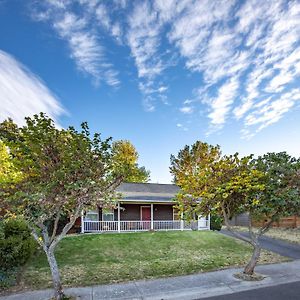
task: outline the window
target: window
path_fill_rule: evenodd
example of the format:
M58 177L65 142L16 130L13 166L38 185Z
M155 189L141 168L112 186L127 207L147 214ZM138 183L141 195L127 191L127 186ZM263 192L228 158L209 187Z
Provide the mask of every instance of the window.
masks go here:
M114 221L114 211L112 208L111 210L103 209L102 212L102 221Z
M94 210L90 211L87 211L85 216L85 220L88 221L98 221L99 219L98 215L98 211Z

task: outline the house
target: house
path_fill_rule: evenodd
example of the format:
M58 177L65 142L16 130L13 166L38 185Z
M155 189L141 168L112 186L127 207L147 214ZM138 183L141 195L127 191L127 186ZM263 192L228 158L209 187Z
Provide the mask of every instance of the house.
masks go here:
M122 194L122 198L118 203L116 209L108 210L100 208L82 213L81 219L77 223L78 226L80 222L81 233L90 232L128 232L147 231L152 230L156 231L163 230L201 230L210 228L210 222L209 217L205 218L200 217L196 220L189 222L183 220L174 206L176 205L174 198L179 189L176 185L172 184L140 183L122 183L116 191Z

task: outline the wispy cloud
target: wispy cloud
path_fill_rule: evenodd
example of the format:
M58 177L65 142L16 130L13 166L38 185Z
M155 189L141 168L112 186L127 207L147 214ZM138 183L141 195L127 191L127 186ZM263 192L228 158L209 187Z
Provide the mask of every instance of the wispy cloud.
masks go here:
M140 89L144 96L144 104L146 103L145 108L149 111L153 111L155 107L154 105L155 100L159 99L156 92L161 93L168 89L162 86L157 88L158 83L156 79L163 71L166 67L166 64L162 60L159 50L161 39L161 31L163 23L160 21L159 16L148 1L144 1L142 2L136 2L132 11L128 18L129 29L126 35L127 43L131 51L131 54L135 62L140 83L139 82Z
M91 75L95 83L105 82L109 85L114 86L119 85L118 72L114 70L113 65L109 62L105 56L106 49L100 44L99 33L95 28L97 22L91 22L92 17L96 16L103 26L110 27L109 19L106 7L94 1L79 1L82 6L81 11L86 12L79 15L72 9L73 2L69 1L48 0L39 4L36 8L33 14L33 18L37 21L49 22L60 37L68 43L71 57L75 62L79 70L86 74Z
M71 55L80 70L92 76L95 80L102 81L114 86L119 84L118 73L106 54L101 38L108 35L120 46L129 47L130 57L136 66L137 84L142 96L145 110L154 111L158 103L169 104L167 93L172 88L165 71L174 64L174 57L184 63L185 68L184 72L190 75L196 73L201 75L201 83L193 88L199 91L197 99L190 100L177 109L184 114L190 114L196 111L210 111L207 115L210 122L209 131L223 128L229 120L234 120L243 126L242 132L249 137L256 133L259 128L264 128L278 121L281 117L274 117L272 121L265 116L274 115L277 107L284 106L285 114L296 106L282 100L296 86L300 79L300 2L293 0L249 0L241 2L237 0L219 1L204 0L200 1L187 0L121 1L99 1L79 0L73 1L47 0L45 5L40 5L36 18L50 23L61 39L67 41Z
M0 122L9 117L13 119L18 125L23 125L25 121L24 118L42 112L46 113L50 117L59 125L58 117L65 112L65 111L57 98L47 87L43 81L22 64L9 54L0 50Z
M212 125L216 125L220 127L224 125L227 116L235 99L239 85L237 78L232 78L229 80L223 85L219 89L217 98L213 99L210 106L211 106L211 111L209 115L208 116L211 120Z
M193 107L189 106L184 106L179 109L182 113L186 114L190 114L193 113L194 110Z
M296 102L300 101L300 89L298 88L284 94L279 97L279 98L272 101L269 99L266 101L245 118L245 124L248 126L258 126L255 132L258 132L264 128L280 120L283 116L285 114L294 106Z
M188 131L188 128L181 123L177 123L176 126L178 128L184 131Z
M241 5L234 1L203 1L199 2L185 1L179 4L171 1L172 12L168 15L166 10L170 9L163 6L163 15L172 20L171 30L168 34L169 41L177 47L182 57L186 59L186 69L203 74L204 84L200 87L201 93L200 99L204 104L209 106L211 125L219 128L223 127L228 119L234 116L238 119L242 119L245 127L245 132L251 130L249 127L260 104L266 111L264 117L260 117L260 130L276 122L281 118L275 112L277 107L282 107L284 113L295 107L289 102L283 101L285 93L299 80L300 60L299 50L300 30L300 3L296 1L270 1L248 0ZM281 99L274 103L269 99ZM266 117L275 115L272 121ZM266 99L270 102L267 106ZM234 101L235 97L239 101Z

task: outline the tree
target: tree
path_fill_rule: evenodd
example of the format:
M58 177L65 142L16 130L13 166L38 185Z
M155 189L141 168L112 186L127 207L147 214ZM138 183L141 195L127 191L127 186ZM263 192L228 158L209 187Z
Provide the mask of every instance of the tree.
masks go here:
M134 146L127 140L121 140L113 142L112 147L112 151L114 164L113 165L115 173L120 174L120 173L124 174L123 181L126 182L148 182L150 179L150 171L146 170L145 167L139 167L138 163L137 163L139 155Z
M23 174L19 171L17 169L14 165L10 154L7 146L0 140L0 187L12 187L18 182L22 179ZM4 215L5 214L7 209L7 205L4 205L4 202L0 207L0 216ZM4 193L0 194L0 201L3 202L1 199L6 196L5 195Z
M0 124L0 140L8 146L10 163L24 176L15 184L3 184L7 179L6 171L2 171L0 191L3 205L9 205L12 212L23 215L27 222L33 236L44 251L47 257L51 271L56 299L62 299L64 296L58 267L54 253L56 247L74 224L82 210L96 205L113 206L116 198L115 189L121 182L123 175L112 171L114 163L111 147L111 139L101 139L98 133L91 137L87 123L83 123L81 132L76 131L72 126L67 129L57 129L52 120L42 113L31 118L27 118L25 127L18 127L11 119ZM60 233L58 231L58 224L61 219L66 217L68 221ZM4 152L4 157L8 155ZM127 169L127 165L122 168Z
M222 157L219 145L215 147L198 141L192 147L187 146L179 152L177 157L171 155L171 172L174 176L175 183L180 186L181 190L177 196L180 210L188 216L195 213L204 215L212 212L223 215L224 221L227 228L234 236L250 244L253 248L253 255L243 271L247 275L252 275L260 254L261 249L258 238L267 231L273 222L281 216L299 211L300 204L299 199L299 181L295 178L299 172L299 162L285 154L269 154L253 161L252 156L241 158L236 154ZM249 237L245 237L231 227L229 220L234 216L243 212L248 212L251 218L268 217L269 221L256 231L249 222Z
M13 164L13 161L10 154L7 146L0 140L0 186L1 186L18 182L22 177L22 173L19 171L17 169Z

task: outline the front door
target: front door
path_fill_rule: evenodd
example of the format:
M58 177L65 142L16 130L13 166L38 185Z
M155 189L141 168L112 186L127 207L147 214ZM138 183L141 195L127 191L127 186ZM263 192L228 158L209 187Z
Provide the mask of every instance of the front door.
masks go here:
M151 210L150 206L142 206L141 209L141 221L151 221Z

